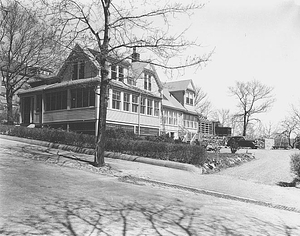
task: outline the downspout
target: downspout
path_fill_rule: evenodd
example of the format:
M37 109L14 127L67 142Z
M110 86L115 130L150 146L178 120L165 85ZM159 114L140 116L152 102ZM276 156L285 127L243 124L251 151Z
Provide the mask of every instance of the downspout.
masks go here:
M138 134L140 137L141 133L141 128L140 125L141 127L140 123L141 109L141 101L142 103L141 97L141 93L140 91L139 98L139 102L138 117Z

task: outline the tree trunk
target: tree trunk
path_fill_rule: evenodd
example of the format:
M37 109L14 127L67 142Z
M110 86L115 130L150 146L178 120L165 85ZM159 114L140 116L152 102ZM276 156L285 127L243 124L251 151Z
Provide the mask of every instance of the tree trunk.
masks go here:
M6 94L7 110L7 122L9 125L13 125L14 124L13 111L13 97L12 93L8 90L6 90Z
M243 136L246 136L247 124L247 114L244 114L243 121Z
M106 127L107 107L107 98L106 100L107 94L107 88L108 82L107 84L108 79L101 79L102 81L100 87L100 92L99 113L99 117L97 135L96 139L95 158L94 162L95 166L99 167L104 165L105 164L104 157L105 146L106 138ZM107 78L107 75L103 75L101 76L106 76ZM103 74L105 73L100 73Z

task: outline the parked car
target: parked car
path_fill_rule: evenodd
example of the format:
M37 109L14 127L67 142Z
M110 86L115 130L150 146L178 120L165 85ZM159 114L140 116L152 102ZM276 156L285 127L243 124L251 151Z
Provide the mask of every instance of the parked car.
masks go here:
M227 142L227 146L231 148L231 152L234 153L240 148L248 148L257 149L258 147L256 140L252 140L246 139L242 136L233 136L229 138Z

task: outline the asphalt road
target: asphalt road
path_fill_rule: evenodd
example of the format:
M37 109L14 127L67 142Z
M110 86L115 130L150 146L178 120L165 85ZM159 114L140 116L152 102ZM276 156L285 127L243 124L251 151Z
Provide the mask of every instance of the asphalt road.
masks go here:
M63 167L54 163L32 160L32 154L24 151L30 145L18 142L0 139L0 234L5 235L300 235L300 214L292 212L226 199L183 191L177 189L160 187L155 185L138 183L127 181L118 174L121 170L112 170L107 168L100 174L74 168ZM48 155L42 153L38 155Z

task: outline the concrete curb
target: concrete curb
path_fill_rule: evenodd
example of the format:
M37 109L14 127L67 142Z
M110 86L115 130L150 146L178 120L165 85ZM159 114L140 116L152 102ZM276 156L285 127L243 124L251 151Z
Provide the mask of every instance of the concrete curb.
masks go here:
M105 152L105 158L119 159L128 161L132 161L141 163L155 165L170 168L182 170L201 174L203 173L203 169L190 164L181 163L170 161L163 160L159 160L148 158L143 157L124 154L111 152ZM90 155L94 155L94 149L75 147L77 146L72 146L61 144L54 143L32 139L22 138L15 136L4 135L0 134L0 138L27 143L29 144L36 145L68 151Z

